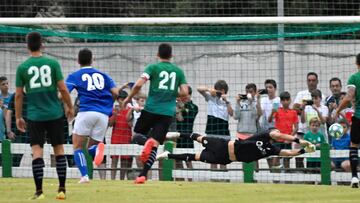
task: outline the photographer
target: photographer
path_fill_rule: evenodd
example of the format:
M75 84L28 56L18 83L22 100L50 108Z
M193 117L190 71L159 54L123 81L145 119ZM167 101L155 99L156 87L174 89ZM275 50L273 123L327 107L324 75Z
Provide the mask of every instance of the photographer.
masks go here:
M252 83L246 85L245 89L246 93L245 95L241 94L237 95L236 99L236 103L234 115L234 120L238 120L237 129L237 137L240 139L246 139L256 133L257 133L258 119L261 114L260 101L260 94L258 94L256 85Z

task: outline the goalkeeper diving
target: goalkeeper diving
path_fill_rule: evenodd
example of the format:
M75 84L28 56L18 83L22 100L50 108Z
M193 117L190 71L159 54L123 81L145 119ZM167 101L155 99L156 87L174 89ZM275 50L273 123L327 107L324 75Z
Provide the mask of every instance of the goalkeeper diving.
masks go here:
M192 154L188 153L180 154L173 154L167 151L165 151L157 156L157 160L164 159L171 159L189 161L199 161L214 164L221 164L225 165L235 161L248 163L267 157L274 155L288 157L300 155L306 153L310 153L315 152L316 147L312 143L295 137L291 135L285 134L274 128L264 132L256 134L246 139L227 140L222 138L205 136L195 133L188 133L168 132L166 136L169 139L181 137L186 137L201 143L205 149L198 153ZM273 144L277 140L284 140L288 142L294 142L299 144L305 148L289 150L281 149Z

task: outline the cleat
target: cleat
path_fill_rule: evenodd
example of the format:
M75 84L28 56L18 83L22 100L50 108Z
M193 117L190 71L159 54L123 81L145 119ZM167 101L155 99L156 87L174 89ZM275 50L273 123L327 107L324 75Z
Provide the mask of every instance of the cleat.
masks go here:
M146 180L146 177L144 176L140 176L136 178L134 182L136 184L144 184Z
M56 199L61 200L65 200L66 198L66 196L64 191L62 191L58 192L58 194L56 195Z
M351 180L351 188L359 188L359 179L357 177L353 177Z
M94 158L94 162L96 166L98 166L103 162L104 154L104 143L99 143L97 147L95 156Z
M86 174L86 176L81 177L78 183L81 184L85 184L90 182L89 178Z
M150 155L152 148L155 144L154 140L151 138L147 140L144 146L140 156L140 160L145 164L148 159Z
M168 155L171 153L169 151L165 151L161 153L156 156L156 159L159 160L168 159Z
M45 197L43 193L35 193L34 195L29 198L29 200L40 200L45 199Z
M175 139L180 137L180 133L178 132L169 132L166 134L166 138L169 139Z

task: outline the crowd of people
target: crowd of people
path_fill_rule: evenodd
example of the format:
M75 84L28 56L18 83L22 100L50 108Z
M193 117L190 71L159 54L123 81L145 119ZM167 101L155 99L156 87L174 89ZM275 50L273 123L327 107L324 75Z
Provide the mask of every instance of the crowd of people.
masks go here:
M44 199L42 188L43 169L44 165L42 150L45 141L54 147L56 169L59 177L58 199L65 199L65 185L67 161L64 153L63 144L71 142L74 147L74 162L81 174L80 184L89 182L84 150L88 151L97 166L102 166L104 159L104 145L106 130L112 126L111 144L125 144L136 143L144 146L140 156L136 158L137 162L143 169L135 180L137 184L145 183L150 169L157 159L168 158L176 159L177 167L182 167L184 160L188 168L192 168L191 161L201 161L212 164L211 168L217 168L218 163L223 170L232 161L250 162L273 155L285 156L282 161L279 157L267 158L270 169L282 167L289 168L290 162L288 156L294 156L313 151L323 143L330 143L334 150L350 149L350 160L346 157L333 159L332 166L347 171L352 171L353 176L352 185L358 186L356 167L358 163L357 156L358 138L348 134L358 130L351 124L357 121L359 94L355 94L358 81L357 75L350 77L347 92L342 92L342 81L335 77L330 79L329 86L332 93L328 98L317 87L319 80L316 72L308 72L306 79L308 88L297 93L293 102L290 93L286 91L277 96L277 82L271 78L264 81L264 89L259 89L252 82L246 85L244 94L238 94L233 106L228 98L229 87L225 80L217 80L213 87L200 86L196 89L204 98L207 103L207 118L205 131L206 137L193 132L194 122L198 113L198 106L191 100L192 88L187 84L184 71L171 62L172 48L169 44L161 44L158 48L158 63L148 65L136 82L127 82L119 89L111 77L92 66L92 51L86 48L79 51L78 62L81 68L68 76L65 81L58 60L42 55L43 44L41 35L34 31L26 36L30 57L18 67L16 75L16 94L9 93L9 83L6 77L0 77L0 107L0 121L0 140L7 138L16 142L31 143L33 158L32 164L36 191L32 199ZM202 144L205 148L201 153L176 155L165 152L157 155L157 148L167 138L172 139L176 138L178 148L194 148L194 140ZM116 169L120 158L120 168L130 169L134 157L111 155L111 167ZM340 123L344 129L341 139L333 139L328 132L328 127L334 123ZM237 119L236 141L230 141L229 119ZM306 159L306 167L319 167L319 159ZM150 86L148 96L141 91L142 86L150 80ZM78 98L73 106L69 92L77 90ZM69 141L66 127L69 122L73 124L72 137ZM304 158L296 158L296 168L304 168ZM127 174L125 169L120 171L120 178L125 179ZM111 178L115 179L117 170L112 170Z

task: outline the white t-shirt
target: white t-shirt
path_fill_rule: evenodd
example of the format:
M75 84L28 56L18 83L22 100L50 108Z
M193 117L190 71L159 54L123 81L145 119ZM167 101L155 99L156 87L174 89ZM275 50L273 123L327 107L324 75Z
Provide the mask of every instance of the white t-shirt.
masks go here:
M261 98L261 103L262 115L259 121L260 128L263 130L266 130L271 127L274 127L275 123L273 118L273 120L270 124L268 121L268 119L270 116L275 103L276 104L277 102L278 107L281 107L280 98L281 97L276 97L270 100L268 96Z
M216 96L211 96L210 93L206 92L205 99L208 102L207 115L210 115L224 120L227 121L229 120L229 116L226 103L220 98Z

